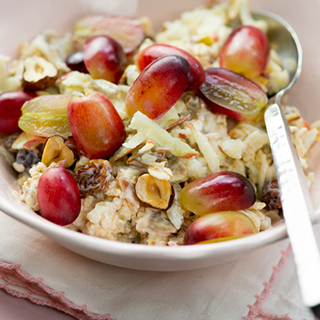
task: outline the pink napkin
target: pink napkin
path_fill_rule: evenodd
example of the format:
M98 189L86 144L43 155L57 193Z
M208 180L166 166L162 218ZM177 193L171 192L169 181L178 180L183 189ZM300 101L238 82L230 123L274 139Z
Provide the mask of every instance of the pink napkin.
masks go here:
M311 313L305 309L301 302L291 251L287 239L258 250L238 260L221 265L198 270L179 272L148 272L125 269L111 266L88 259L67 250L41 234L0 212L0 235L1 239L0 260L0 288L12 295L28 299L34 303L55 308L80 320L95 319L119 320L146 319L240 319L247 320L270 319L314 319ZM320 226L315 226L315 230L320 234Z

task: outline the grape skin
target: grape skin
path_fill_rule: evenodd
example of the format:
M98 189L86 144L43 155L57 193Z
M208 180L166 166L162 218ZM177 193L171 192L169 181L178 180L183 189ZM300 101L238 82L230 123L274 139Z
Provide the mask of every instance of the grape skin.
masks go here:
M9 92L5 92L0 95L0 133L9 134L15 133L21 131L18 125L19 118L21 117L22 113L21 109L23 105L26 101L30 100L36 97L36 94L22 91L13 91Z
M91 159L108 159L120 148L126 137L124 125L117 111L109 99L101 93L97 92L94 92L85 97L75 97L68 103L67 110L67 114L72 135L79 149L83 152L85 156Z
M84 73L89 73L86 67L85 66L84 59L84 55L83 50L79 50L79 51L74 52L67 57L66 59L66 63L69 68L74 71L78 71Z
M78 186L72 174L62 167L52 167L43 173L39 180L37 194L40 214L46 219L54 223L62 226L70 224L78 217L81 207L81 200Z
M181 56L187 60L190 65L190 71L189 82L188 86L186 90L197 90L201 84L205 81L205 73L203 67L199 61L193 56L187 52L179 48L170 45L164 44L155 44L150 46L149 46L142 51L137 58L136 62L137 68L141 71L152 62L159 58L169 55L177 55Z
M138 110L153 120L158 119L168 111L178 100L186 89L188 85L190 69L190 65L186 59L180 56L174 55L170 55L159 58L151 63L142 71L129 90L125 101L127 114L131 119Z
M252 26L241 26L233 31L225 43L221 51L219 63L220 63L220 67L229 69L242 75L251 78L261 75L264 71L268 62L270 49L269 46L269 42L266 35L260 30Z
M104 35L98 35L88 38L84 45L84 63L86 68L94 79L103 79L117 84L122 75L124 70L126 66L126 56L120 44L114 39L108 36Z
M180 202L185 208L198 215L203 215L217 211L224 211L228 210L235 211L247 209L255 203L256 199L255 191L251 183L245 177L238 173L229 171L221 171L223 172L214 173L206 177L195 180L184 187L181 191L179 197Z
M228 240L251 234L257 233L258 231L253 223L251 219L244 214L240 212L234 211L223 211L221 212L217 212L205 215L194 221L188 228L185 234L184 239L184 244L187 245L198 244L204 242L208 243Z

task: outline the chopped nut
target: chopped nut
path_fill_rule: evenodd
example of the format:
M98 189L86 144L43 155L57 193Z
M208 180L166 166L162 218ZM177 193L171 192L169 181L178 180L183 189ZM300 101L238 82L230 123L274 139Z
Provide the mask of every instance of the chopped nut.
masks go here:
M146 168L151 164L155 162L167 162L167 160L164 152L153 151L149 151L149 152L142 154L138 153L131 155L125 163L129 166L134 166L139 167Z
M139 154L143 154L149 151L154 147L155 143L153 141L149 140L148 140L144 146L139 150L138 151Z
M223 141L222 141L220 145L218 146L221 152L231 158L236 159L241 159L243 150L245 146L242 140L238 139L227 139Z
M134 186L134 185L130 178L123 174L123 170L118 173L117 179L122 192L121 194L121 198L125 200L128 206L134 214L139 209L140 205L139 199L138 201L135 191Z
M286 118L288 122L291 122L297 120L301 118L301 115L296 113L291 113L288 115L286 115Z
M172 193L173 195L172 187L167 180L161 180L154 177L149 174L142 174L138 179L136 185L136 193L138 197L143 203L148 204L153 207L164 210L168 208L171 201Z
M22 85L25 89L30 90L43 90L48 87L54 85L56 80L58 76L58 71L54 65L50 62L41 57L35 56L27 58L24 62L24 66L23 81Z
M148 170L149 174L156 178L160 180L169 180L171 179L173 175L171 170L165 166L166 164L165 160L164 162L156 163L158 162L151 163L148 168Z
M277 180L273 180L266 183L262 191L262 194L261 201L266 203L266 209L269 210L280 209L282 205L281 204L280 194Z
M78 157L78 150L75 144L72 139L68 139L58 135L55 135L48 138L44 145L44 147L41 161L48 167L52 162L57 163L63 160L66 160L64 167L67 168L71 166L75 162Z
M123 144L109 160L112 163L118 160L123 157L132 152L140 145L146 140L145 135L142 133L138 133L134 135L129 135L126 140Z
M111 163L106 160L102 160L89 160L85 166L79 168L76 172L75 178L78 184L81 196L87 196L97 192L102 192L106 191L110 182L112 178L113 169Z
M170 236L177 231L176 229L169 220L167 216L163 211L152 208L144 208L137 213L136 226L136 230L140 233L141 237L140 243L150 245L166 245Z

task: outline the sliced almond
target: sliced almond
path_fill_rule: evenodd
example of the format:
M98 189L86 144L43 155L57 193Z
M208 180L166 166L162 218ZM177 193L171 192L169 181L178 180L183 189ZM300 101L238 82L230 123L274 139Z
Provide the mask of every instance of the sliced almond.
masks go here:
M25 89L30 90L43 90L48 87L54 85L56 80L58 76L58 70L53 64L41 57L34 56L26 59L25 58L24 65L23 81L22 85Z
M301 115L296 113L292 113L287 115L286 114L286 118L288 122L291 122L297 120L301 118Z
M171 170L169 169L171 168L166 167L166 162L162 162L158 163L159 162L154 162L149 165L148 170L149 174L154 177L160 180L168 180L172 179L173 175Z

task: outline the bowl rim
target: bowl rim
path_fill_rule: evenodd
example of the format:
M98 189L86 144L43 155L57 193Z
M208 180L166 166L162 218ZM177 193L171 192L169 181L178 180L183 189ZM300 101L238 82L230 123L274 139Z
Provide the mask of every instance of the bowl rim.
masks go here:
M279 241L287 237L287 233L284 221L281 222L264 231L251 235L233 240L202 245L174 246L154 246L132 243L126 243L88 235L56 224L45 219L21 202L21 209L25 211L18 210L10 203L8 199L2 199L0 206L0 210L4 213L26 225L59 242L60 239L79 247L84 246L94 251L115 253L125 255L138 255L142 258L159 258L159 256L174 259L184 259L192 260L198 256L213 256L222 254L226 254L240 250L251 250Z

